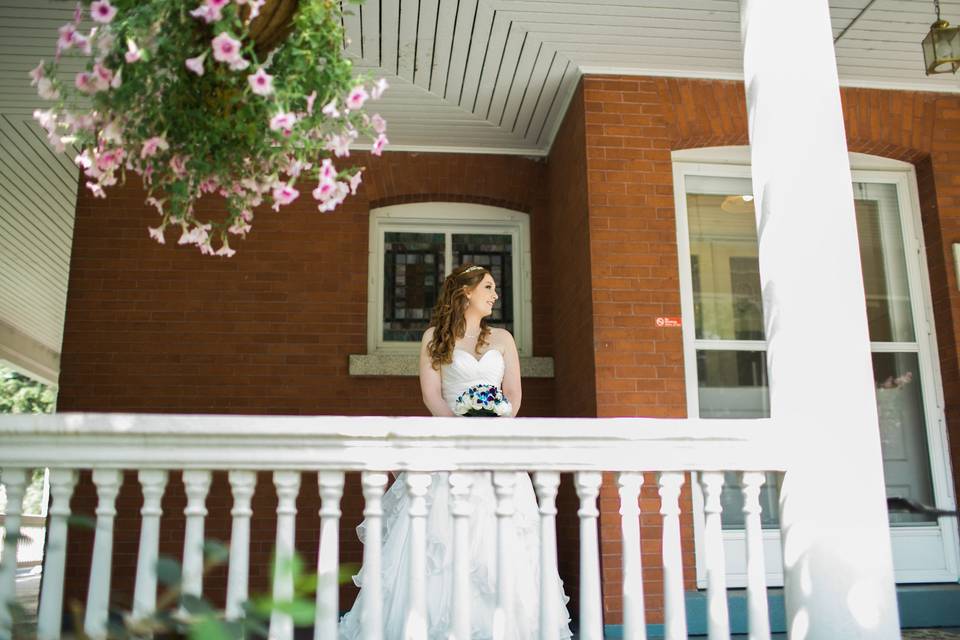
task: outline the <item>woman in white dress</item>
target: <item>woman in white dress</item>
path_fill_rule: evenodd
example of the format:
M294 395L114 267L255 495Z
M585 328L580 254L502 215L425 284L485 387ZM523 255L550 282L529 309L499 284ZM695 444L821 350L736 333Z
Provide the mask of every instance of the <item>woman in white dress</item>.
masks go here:
M512 336L507 330L489 327L486 322L498 297L493 276L483 267L464 264L446 278L429 326L422 339L420 358L420 381L424 403L434 416L453 417L457 399L465 390L480 383L499 386L512 407L511 417L518 413L522 397L518 353ZM527 473L516 474L514 533L508 549L513 570L515 603L503 615L503 634L497 636L511 640L536 640L539 636L539 514L534 490ZM486 640L494 637L494 614L496 607L496 501L490 473L477 473L471 492L470 538L471 640ZM427 629L429 640L448 640L451 631L453 598L453 529L447 473L433 473L428 495L427 540ZM404 640L409 584L409 505L402 473L384 496L382 576L384 640ZM360 622L365 600L362 569L353 581L362 588L353 607L342 619L339 632L341 640L353 640L360 637ZM551 637L563 640L571 637L565 597L560 579L557 575L558 615ZM361 524L357 529L362 541L365 524Z

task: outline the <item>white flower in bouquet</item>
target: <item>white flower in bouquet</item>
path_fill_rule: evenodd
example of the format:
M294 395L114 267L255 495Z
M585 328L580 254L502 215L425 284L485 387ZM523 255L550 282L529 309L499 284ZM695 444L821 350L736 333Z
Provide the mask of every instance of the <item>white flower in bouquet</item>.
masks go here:
M470 387L459 396L454 407L454 415L469 417L499 417L512 415L512 407L507 399L496 385L481 384Z

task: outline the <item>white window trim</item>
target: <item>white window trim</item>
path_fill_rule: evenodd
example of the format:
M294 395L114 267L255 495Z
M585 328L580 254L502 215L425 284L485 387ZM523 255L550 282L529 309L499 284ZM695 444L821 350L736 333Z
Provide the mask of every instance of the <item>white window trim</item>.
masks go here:
M386 206L371 210L369 236L367 353L373 355L412 355L418 353L420 344L383 340L382 323L383 312L382 277L384 266L384 233L388 231L445 233L447 237L444 273L449 274L453 267L450 235L456 233L481 233L511 235L512 251L514 328L513 333L520 357L532 357L532 271L529 214L492 206L457 202L426 202Z
M916 347L907 350L917 353L924 387L924 407L932 477L938 508L953 509L955 500L945 421L942 377L940 372L931 293L921 218L915 168L909 163L865 154L849 153L852 182L875 182L896 185L903 229L904 247L915 322ZM711 342L695 340L692 281L686 201L685 176L702 175L717 177L751 178L749 146L673 151L672 156L680 284L685 380L688 416L700 415L696 361L696 351L700 344ZM940 520L941 541L943 546L944 568L939 570L896 571L897 583L938 582L955 582L960 576L960 558L957 551L960 538L956 521L948 518ZM706 588L706 569L704 561L704 542L703 497L696 473L691 473L697 586ZM783 585L780 557L781 550L779 530L766 529L763 533L768 586ZM892 544L928 537L934 533L934 527L898 527L891 530ZM744 532L724 531L725 548L740 549L745 547ZM727 582L730 587L746 587L746 575L731 571L729 552ZM901 351L913 343L873 343L872 351Z

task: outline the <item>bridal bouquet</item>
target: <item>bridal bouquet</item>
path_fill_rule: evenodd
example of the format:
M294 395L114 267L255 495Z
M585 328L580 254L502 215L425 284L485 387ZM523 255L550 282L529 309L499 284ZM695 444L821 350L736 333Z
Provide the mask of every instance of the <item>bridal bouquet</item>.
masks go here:
M160 213L159 225L147 228L151 237L163 245L168 227L182 231L177 244L194 245L203 253L231 257L230 236L244 237L251 229L254 208L265 202L275 210L296 200L304 188L311 192L321 212L331 211L358 189L362 169L342 162L359 136L371 139L371 154L379 156L387 142L383 117L364 113L367 100L377 100L387 87L386 80L356 77L344 51L341 0L82 0L71 21L60 28L53 59L40 63L31 73L33 85L51 108L33 113L56 150L77 149L76 163L84 170L86 187L97 197L105 197L105 190L133 172L140 175L148 192L147 202ZM226 213L208 220L195 206L204 194L220 194ZM83 64L81 72L67 74L77 63L60 65L69 55ZM94 27L87 32L80 28L88 16Z
M512 407L507 399L496 385L481 384L470 387L459 396L454 407L454 413L459 416L472 417L499 417L511 415Z

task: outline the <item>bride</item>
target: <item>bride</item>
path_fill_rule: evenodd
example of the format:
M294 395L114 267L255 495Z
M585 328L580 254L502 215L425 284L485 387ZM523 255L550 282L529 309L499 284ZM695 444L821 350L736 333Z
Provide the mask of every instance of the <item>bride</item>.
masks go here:
M452 417L459 395L477 383L499 386L512 408L511 416L518 412L522 398L518 353L511 333L486 325L497 297L495 280L487 269L474 265L461 265L446 278L420 349L420 381L424 403L434 416ZM518 472L515 493L514 536L508 551L513 572L515 601L504 616L504 638L515 640L539 639L539 514L535 495L528 474ZM492 639L496 596L496 501L490 472L477 473L470 499L471 640ZM447 473L433 473L428 495L427 540L427 599L429 640L446 640L451 630L453 609L453 529ZM408 552L409 505L402 473L384 496L382 591L384 640L403 640L408 600L409 564ZM342 618L339 631L340 640L353 640L361 636L360 622L365 601L362 569L353 581L362 588L351 611ZM558 615L554 636L557 640L571 638L562 583L557 575ZM364 528L362 523L357 529L362 541Z

